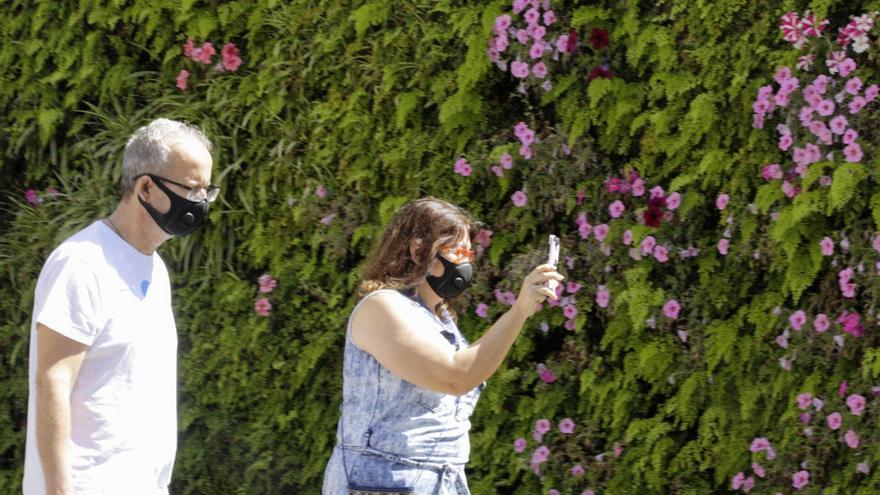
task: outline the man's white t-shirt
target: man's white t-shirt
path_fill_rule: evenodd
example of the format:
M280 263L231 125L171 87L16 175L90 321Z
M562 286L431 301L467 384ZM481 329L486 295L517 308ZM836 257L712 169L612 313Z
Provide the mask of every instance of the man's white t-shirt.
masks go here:
M35 422L36 408L35 377L37 349L36 324L40 323L69 338L88 346L70 397L71 423L70 459L74 490L77 495L167 495L176 449L176 367L177 335L171 307L170 284L166 267L157 253L147 256L136 250L101 221L97 221L60 244L44 264L36 286L30 345L28 422L23 490L24 495L45 495L42 467L37 449Z

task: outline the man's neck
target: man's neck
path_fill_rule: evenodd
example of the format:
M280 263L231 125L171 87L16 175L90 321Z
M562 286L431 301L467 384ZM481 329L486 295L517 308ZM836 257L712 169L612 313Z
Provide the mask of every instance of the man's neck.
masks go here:
M165 241L167 237L155 235L155 229L146 228L145 221L153 221L141 211L137 211L140 206L132 204L131 198L123 198L117 206L115 210L107 219L112 229L124 240L138 251L147 256L152 255L159 246Z

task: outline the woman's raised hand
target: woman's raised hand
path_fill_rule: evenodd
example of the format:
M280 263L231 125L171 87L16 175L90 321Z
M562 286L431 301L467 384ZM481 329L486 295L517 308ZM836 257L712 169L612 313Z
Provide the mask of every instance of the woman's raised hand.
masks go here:
M552 280L561 281L565 278L556 271L556 267L548 264L544 264L537 267L525 277L524 281L516 301L514 305L521 313L527 317L531 316L536 310L538 304L542 303L548 298L557 299L556 293L545 286L545 282Z

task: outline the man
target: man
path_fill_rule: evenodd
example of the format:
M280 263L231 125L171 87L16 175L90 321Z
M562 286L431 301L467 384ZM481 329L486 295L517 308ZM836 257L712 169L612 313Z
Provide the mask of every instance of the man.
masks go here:
M152 495L167 494L176 448L176 330L171 308L169 273L155 249L170 238L189 234L205 222L209 203L217 197L218 189L210 185L212 162L210 142L200 130L177 121L158 119L137 130L125 147L121 176L123 196L112 215L91 224L59 245L46 261L37 283L30 341L28 425L23 491L24 495Z

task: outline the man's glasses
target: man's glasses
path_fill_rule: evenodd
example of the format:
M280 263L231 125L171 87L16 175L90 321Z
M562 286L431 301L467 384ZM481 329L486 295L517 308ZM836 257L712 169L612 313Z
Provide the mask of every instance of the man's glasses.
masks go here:
M219 187L211 185L206 188L202 187L193 187L182 184L163 177L162 177L147 173L137 176L147 176L156 182L169 183L179 187L187 191L187 193L184 197L191 201L201 201L206 200L210 203L216 200L220 191Z

